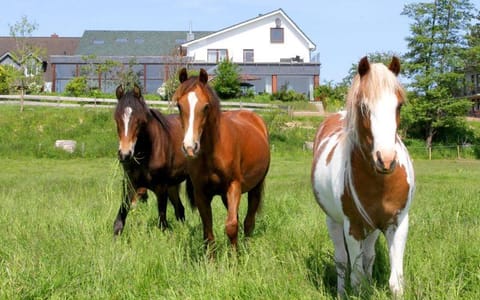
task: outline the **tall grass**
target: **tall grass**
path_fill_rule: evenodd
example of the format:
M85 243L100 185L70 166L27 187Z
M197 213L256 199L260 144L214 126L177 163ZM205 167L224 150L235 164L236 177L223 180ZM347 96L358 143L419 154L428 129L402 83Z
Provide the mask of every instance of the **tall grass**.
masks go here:
M280 113L264 114L271 132L272 164L267 178L264 203L253 237L245 239L241 233L238 253L231 251L224 229L225 210L219 199L215 198L213 204L214 228L217 249L215 259L206 258L202 238L202 227L198 212L187 209L185 223L176 222L172 207L168 206L168 220L171 228L165 231L157 229L157 212L153 194L147 203L140 203L128 216L124 234L118 238L113 239L113 222L120 204L121 184L121 169L114 156L117 143L111 109L70 109L27 107L23 114L19 114L17 107L0 106L0 278L0 299L165 299L335 299L336 279L333 261L333 247L325 227L325 217L313 198L310 183L311 153L302 150L303 141L313 139L317 119L292 119ZM480 160L428 160L415 159L417 190L411 210L410 229L405 258L406 299L478 299L480 295L480 189L477 182L480 175ZM378 253L373 282L358 295L352 294L349 298L388 299L388 253L383 237L377 245ZM53 149L54 139L73 139L86 144L85 151L69 154ZM240 220L245 216L246 204L244 195L240 209ZM296 121L298 126L285 125Z
M247 240L241 235L238 253L231 251L223 226L226 213L220 200L215 198L213 204L214 226L217 243L216 257L212 260L206 256L203 246L201 222L197 212L186 209L186 223L176 222L171 205L168 209L169 230L162 231L156 227L157 212L152 194L147 203L138 205L128 216L124 235L113 239L112 226L120 201L121 171L114 158L54 160L46 158L0 159L2 167L0 179L0 299L26 298L125 299L153 298L200 299L335 299L335 273L332 256L333 247L326 230L324 216L311 194L309 178L310 154L300 152L294 156L274 152L266 187L264 203L253 237ZM417 176L417 191L411 211L411 224L405 259L406 299L477 299L480 295L480 195L477 179L480 175L480 161L415 161ZM374 282L360 294L372 299L388 299L388 259L384 238L377 245L379 252L374 270ZM242 200L240 218L245 216L246 200Z

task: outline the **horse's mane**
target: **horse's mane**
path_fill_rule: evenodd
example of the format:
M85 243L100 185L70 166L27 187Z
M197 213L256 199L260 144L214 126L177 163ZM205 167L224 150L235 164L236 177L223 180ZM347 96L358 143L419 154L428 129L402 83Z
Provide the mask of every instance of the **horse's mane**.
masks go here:
M400 101L404 102L406 98L404 90L394 73L387 68L384 64L380 63L370 64L370 70L361 77L357 74L354 78L352 85L347 95L346 106L347 113L346 122L346 128L353 138L354 143L358 142L358 138L356 135L356 129L359 113L364 114L366 109L370 109L376 105L376 102L382 98L382 94L386 92L393 93L399 97ZM357 108L360 104L360 109Z

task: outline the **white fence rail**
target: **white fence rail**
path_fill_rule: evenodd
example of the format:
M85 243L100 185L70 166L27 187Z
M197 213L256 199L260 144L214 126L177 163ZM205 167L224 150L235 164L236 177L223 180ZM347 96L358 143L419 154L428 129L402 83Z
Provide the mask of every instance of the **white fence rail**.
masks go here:
M70 107L112 107L117 103L117 99L101 98L68 97L64 96L31 95L30 95L24 95L24 105L35 106L47 106ZM274 104L262 103L238 102L222 101L222 107L227 110L232 109L263 110L268 110L287 109ZM164 109L175 108L170 101L156 100L146 100L147 104L152 107ZM20 104L20 95L0 95L0 104Z

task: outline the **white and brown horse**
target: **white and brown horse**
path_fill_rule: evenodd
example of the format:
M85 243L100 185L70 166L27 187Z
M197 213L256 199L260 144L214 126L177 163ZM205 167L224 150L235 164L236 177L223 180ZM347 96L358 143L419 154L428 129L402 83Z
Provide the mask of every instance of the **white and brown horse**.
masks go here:
M395 296L401 295L404 289L403 268L403 259L408 231L408 212L414 192L414 170L407 150L397 133L400 119L400 109L405 100L405 93L397 77L400 71L400 61L394 56L388 68L382 64L371 64L365 56L360 60L357 74L348 93L346 110L330 116L319 126L314 142L314 155L311 177L315 198L327 215L327 224L330 236L334 243L338 293L345 294L345 277L350 266L350 282L353 287L357 287L366 274L370 279L375 255L375 243L381 230L385 236L388 244L391 270L389 281L390 289Z

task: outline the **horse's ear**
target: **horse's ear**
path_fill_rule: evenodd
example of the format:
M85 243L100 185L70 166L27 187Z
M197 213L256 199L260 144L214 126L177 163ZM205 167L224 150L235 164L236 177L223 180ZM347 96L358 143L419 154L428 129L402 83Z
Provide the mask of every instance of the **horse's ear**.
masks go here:
M206 83L208 82L208 74L205 69L201 68L200 70L199 77L199 81L205 84Z
M123 97L124 93L124 90L122 85L120 84L116 89L116 94L117 100L119 100Z
M389 65L389 69L396 75L398 76L398 73L399 75L401 69L400 65L400 61L395 55L394 57L393 55L392 60Z
M364 56L360 61L358 65L358 72L360 76L361 77L362 77L366 74L367 74L370 69L370 64L367 56Z
M134 84L133 92L135 97L139 99L142 97L141 88L136 84Z
M180 83L182 83L188 79L187 69L186 68L182 68L180 71L179 75L179 79Z

